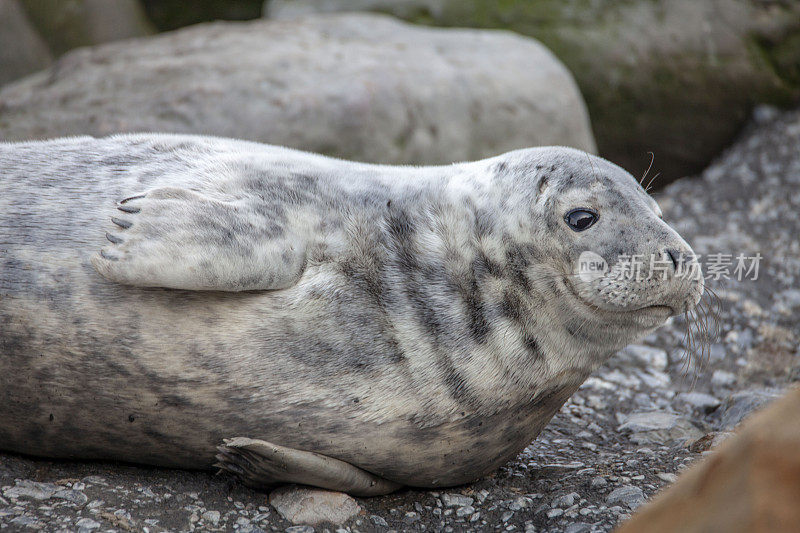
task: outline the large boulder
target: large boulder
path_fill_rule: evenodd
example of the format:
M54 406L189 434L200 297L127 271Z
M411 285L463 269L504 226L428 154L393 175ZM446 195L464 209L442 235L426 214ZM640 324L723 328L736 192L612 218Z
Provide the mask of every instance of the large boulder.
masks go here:
M0 140L8 141L80 134L105 135L117 132L151 131L208 134L263 141L348 158L387 163L440 163L481 158L525 146L559 144L595 151L585 106L569 71L543 46L535 40L502 31L438 29L413 26L383 15L357 14L313 17L291 21L221 22L196 26L150 38L72 51L50 69L6 86L0 93Z
M47 43L52 53L57 57L73 48L151 34L153 29L138 0L63 0L55 2L51 0L19 0L30 20Z
M0 0L0 85L16 79L46 67L52 62L52 57L45 43L33 27L16 0Z
M586 99L601 154L638 174L649 164L648 150L656 154L655 164L665 182L699 171L737 135L755 103L790 104L800 99L800 2L777 2L758 0L605 0L597 3L583 0L510 0L502 2L475 0L268 0L264 8L269 17L294 17L316 11L369 10L393 14L410 21L447 26L507 28L538 39L551 49L572 71Z

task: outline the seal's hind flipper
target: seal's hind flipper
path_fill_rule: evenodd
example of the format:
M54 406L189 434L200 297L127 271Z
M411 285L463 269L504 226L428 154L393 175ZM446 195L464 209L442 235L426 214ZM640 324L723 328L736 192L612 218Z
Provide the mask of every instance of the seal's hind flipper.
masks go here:
M119 201L106 237L110 244L92 258L93 265L102 276L118 283L144 287L159 287L192 290L234 291L280 289L294 285L304 271L306 260L304 239L290 231L284 222L272 218L249 199L219 200L188 189L172 187L163 187Z
M238 476L246 485L256 489L266 489L280 484L295 483L348 493L357 496L373 496L387 494L398 489L401 485L379 477L343 461L312 452L304 451L283 447L264 441L240 437L230 439L226 439L223 446L219 446L216 466L223 470L231 472Z

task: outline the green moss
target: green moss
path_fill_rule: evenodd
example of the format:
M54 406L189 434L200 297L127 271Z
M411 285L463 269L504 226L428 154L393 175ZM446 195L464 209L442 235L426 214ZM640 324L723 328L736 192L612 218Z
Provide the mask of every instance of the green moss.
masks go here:
M748 42L748 48L751 53L754 62L760 63L774 78L775 83L771 90L764 90L758 95L764 102L785 107L794 105L800 97L800 30L777 43L759 36L751 36Z
M167 31L193 24L217 20L246 20L260 18L263 6L263 0L194 0L190 2L183 0L141 0L149 17L160 31Z

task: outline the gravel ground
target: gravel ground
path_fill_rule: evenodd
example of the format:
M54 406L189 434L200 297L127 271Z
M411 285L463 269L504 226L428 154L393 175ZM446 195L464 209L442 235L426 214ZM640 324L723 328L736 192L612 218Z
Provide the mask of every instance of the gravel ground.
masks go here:
M762 254L758 280L710 282L719 297L710 307L720 307L716 321L721 331L708 348L704 363L693 358L687 369L686 319L678 319L611 359L571 398L536 441L515 460L490 477L443 492L404 490L385 497L356 500L362 510L341 525L295 526L271 506L266 495L246 489L226 476L106 463L57 462L0 454L0 529L7 531L38 529L48 531L287 531L294 533L317 531L429 530L442 531L562 531L572 533L609 530L722 439L748 413L767 402L800 376L800 289L800 216L800 111L781 115L762 107L740 140L700 177L683 179L656 195L670 220L699 253Z

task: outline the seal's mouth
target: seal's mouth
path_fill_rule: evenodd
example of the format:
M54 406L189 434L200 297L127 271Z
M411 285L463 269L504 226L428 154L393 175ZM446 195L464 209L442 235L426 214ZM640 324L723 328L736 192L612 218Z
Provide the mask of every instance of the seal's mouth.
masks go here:
M639 308L628 312L648 312L653 314L666 315L666 317L679 315L683 313L668 305L658 304Z
M682 314L669 305L658 304L650 305L629 309L614 309L602 308L580 296L576 295L579 300L585 305L597 313L615 315L615 316L636 315L640 316L643 314L655 317L663 317L664 321L668 317Z
M576 300L595 314L608 317L612 320L617 321L621 319L630 320L636 323L640 323L643 318L648 322L652 321L656 323L666 321L669 317L681 314L684 312L669 305L663 304L652 304L629 309L613 309L601 307L581 296L569 279L565 279L564 283L568 288L571 294Z

